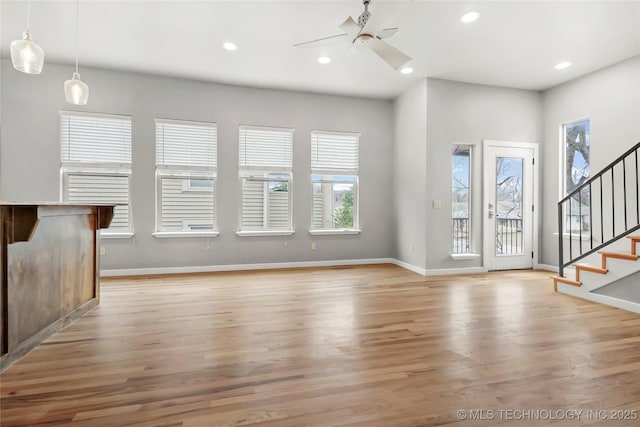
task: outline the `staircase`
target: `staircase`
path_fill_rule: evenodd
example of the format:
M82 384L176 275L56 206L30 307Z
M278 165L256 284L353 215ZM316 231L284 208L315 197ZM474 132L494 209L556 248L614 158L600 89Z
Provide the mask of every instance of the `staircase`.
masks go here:
M640 302L630 302L602 295L593 291L640 271L640 189L639 164L640 142L617 159L572 192L558 203L559 249L559 275L552 277L555 291L640 312Z

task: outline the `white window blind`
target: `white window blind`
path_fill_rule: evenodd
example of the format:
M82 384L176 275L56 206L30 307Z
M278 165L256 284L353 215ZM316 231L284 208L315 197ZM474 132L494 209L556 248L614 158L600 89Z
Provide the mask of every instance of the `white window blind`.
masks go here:
M156 119L156 164L171 167L193 166L214 169L217 165L217 127L215 123L184 122Z
M131 164L131 119L127 116L116 116L78 113L61 111L60 115L61 119L61 162L89 163Z
M358 174L359 158L359 139L360 135L356 133L345 133L316 131L312 131L311 138L311 168L315 171L327 171L354 174Z
M129 185L131 170L131 118L127 116L110 115L76 112L60 111L60 135L61 139L60 150L62 186L62 201L83 204L115 204L114 215L111 225L107 230L102 230L102 234L132 233Z
M244 126L240 126L239 135L239 147L240 169L247 169L274 170L289 170L292 168L293 134L293 129Z
M126 175L114 175L80 174L68 173L66 177L66 200L73 203L84 204L102 203L107 204L116 204L114 211L114 216L108 230L112 232L125 233L129 231L129 177Z
M239 164L242 193L240 207L239 231L291 231L292 226L291 215L291 195L293 144L293 130L284 128L240 126L239 133Z
M217 125L212 123L156 119L157 203L157 213L156 230L160 233L173 233L198 234L215 231L215 184L217 161Z
M333 230L352 231L358 231L358 203L359 133L319 131L311 131L311 178L313 189L311 231L329 231Z

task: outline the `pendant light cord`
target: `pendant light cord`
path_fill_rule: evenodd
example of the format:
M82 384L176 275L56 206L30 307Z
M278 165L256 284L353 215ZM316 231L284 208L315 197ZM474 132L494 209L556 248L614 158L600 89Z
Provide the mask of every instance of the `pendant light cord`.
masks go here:
M78 23L79 7L79 0L76 0L76 26L75 30L76 34L75 33L76 39L76 58L75 65L76 73L78 73L78 66L79 46L78 40L79 36L79 31L78 27L79 27Z
M31 1L27 0L27 26L26 31L29 32L30 22L30 2Z

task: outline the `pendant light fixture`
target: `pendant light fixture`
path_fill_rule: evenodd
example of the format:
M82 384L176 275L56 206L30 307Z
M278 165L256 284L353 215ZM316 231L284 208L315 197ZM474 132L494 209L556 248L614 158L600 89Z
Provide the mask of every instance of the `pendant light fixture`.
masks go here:
M30 31L29 33L30 15L30 5L29 0L27 0L27 27L23 35L22 39L12 41L10 47L12 63L14 68L19 71L29 74L40 74L42 70L44 61L44 53L42 48L32 41Z
M64 86L65 98L68 103L78 105L86 105L88 100L89 90L88 86L83 82L81 80L78 71L78 8L79 0L76 0L76 50L75 71L73 74L72 79L65 81Z

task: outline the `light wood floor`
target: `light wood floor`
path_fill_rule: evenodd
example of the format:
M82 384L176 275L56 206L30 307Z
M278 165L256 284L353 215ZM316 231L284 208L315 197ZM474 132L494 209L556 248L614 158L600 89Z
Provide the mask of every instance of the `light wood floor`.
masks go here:
M619 421L588 419L585 412L579 420L539 420L503 419L499 410L626 410L640 410L640 315L553 293L548 272L512 272L425 278L392 265L227 273L103 281L101 304L8 369L1 377L1 425L143 426L424 426L449 425L473 427L478 425L639 426L640 420ZM458 409L492 409L494 420L458 420Z

